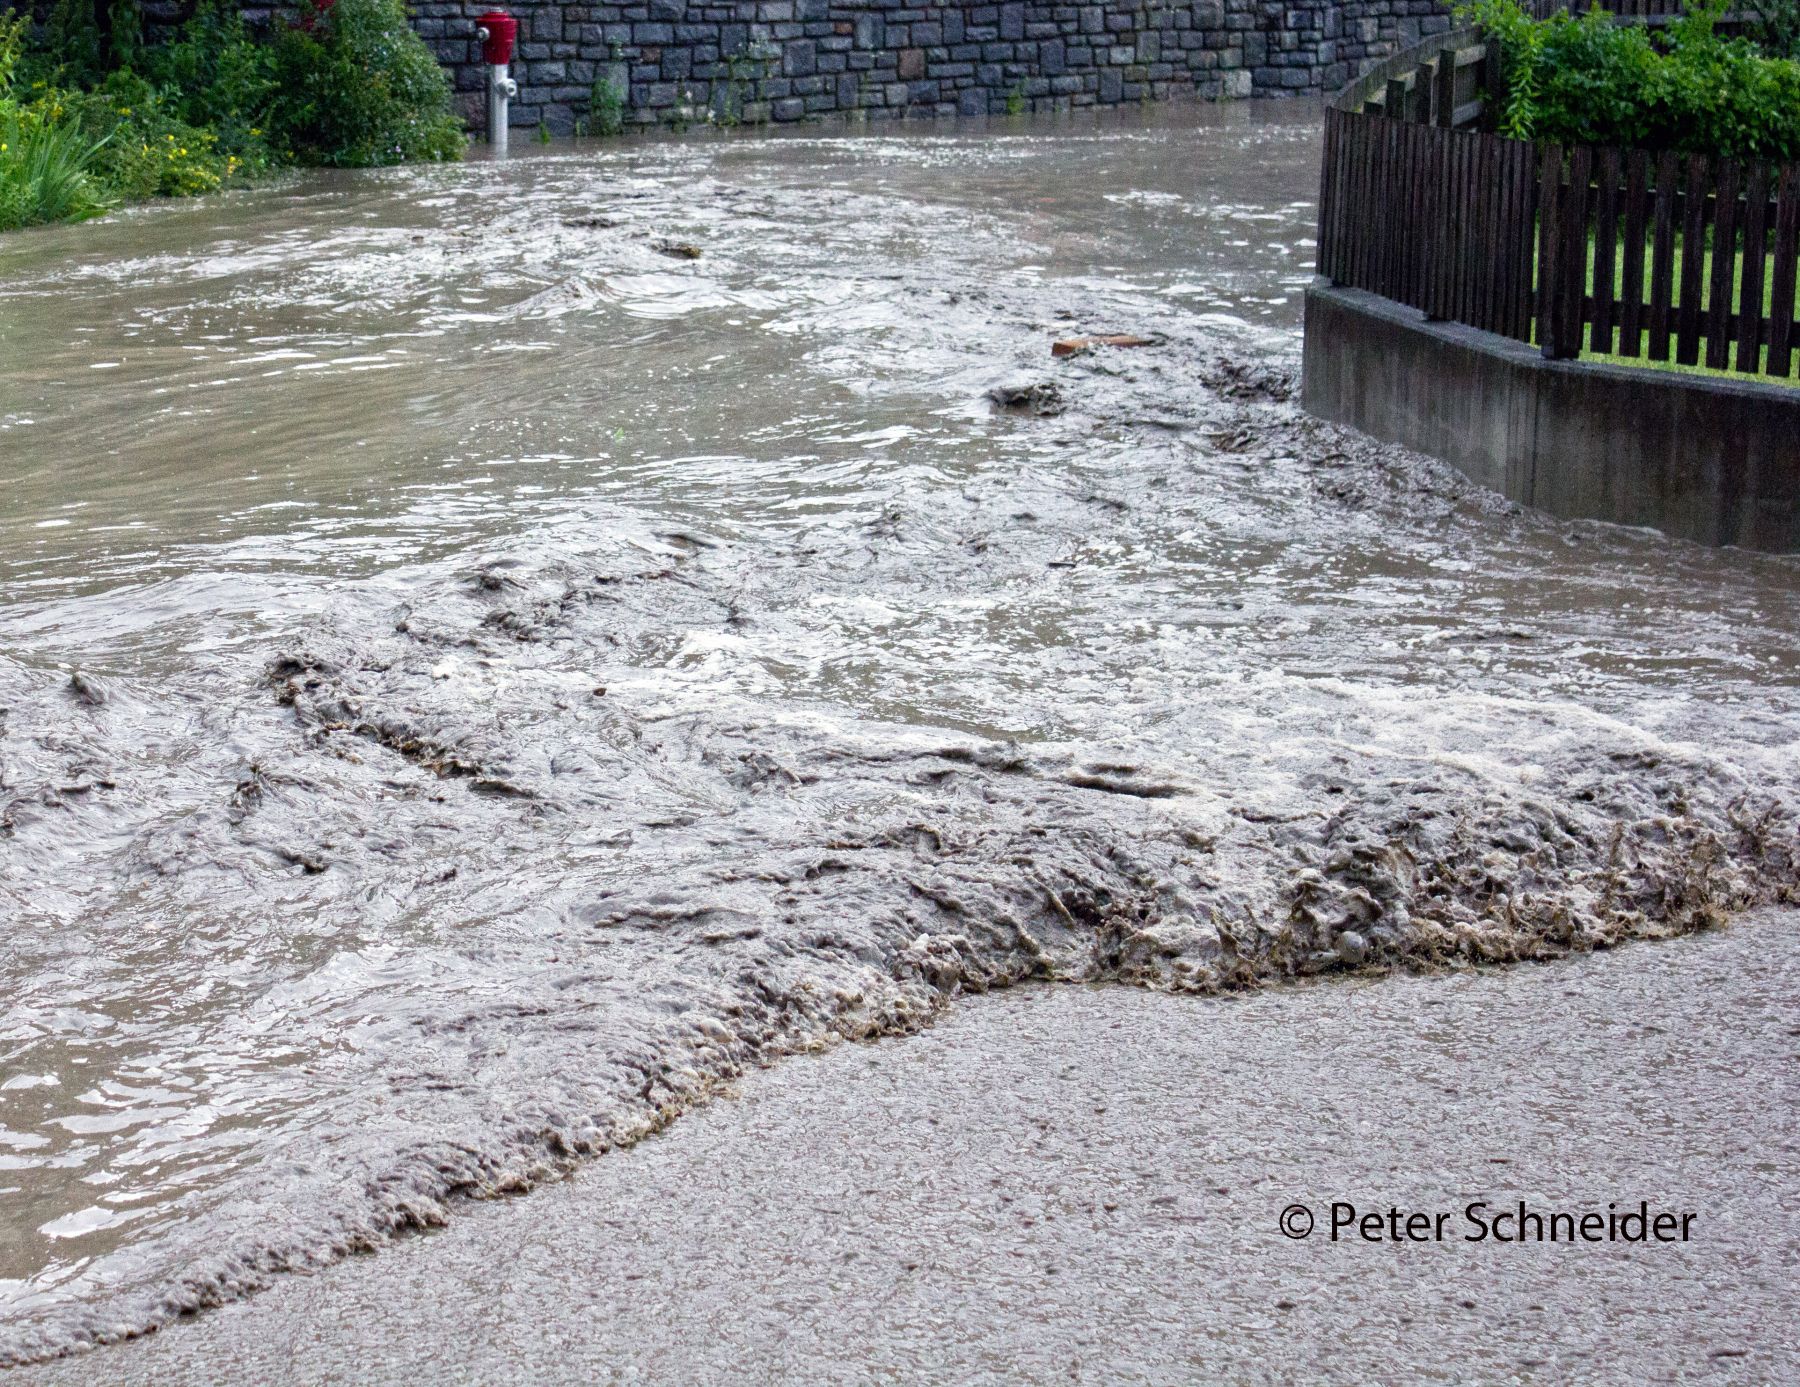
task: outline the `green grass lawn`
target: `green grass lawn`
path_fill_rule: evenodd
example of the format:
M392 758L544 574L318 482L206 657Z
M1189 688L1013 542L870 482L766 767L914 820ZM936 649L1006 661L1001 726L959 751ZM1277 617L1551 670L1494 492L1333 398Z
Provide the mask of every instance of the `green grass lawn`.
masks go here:
M1795 334L1788 376L1767 375L1768 353L1766 343L1759 352L1756 372L1705 366L1707 308L1711 291L1714 254L1710 234L1702 251L1700 278L1702 289L1700 363L1688 365L1674 361L1675 337L1670 334L1670 358L1665 360L1649 357L1650 332L1646 329L1639 332L1639 356L1588 350L1592 337L1592 323L1584 324L1579 359L1741 380L1757 380L1800 388L1800 333ZM1766 318L1773 314L1774 256L1768 253L1764 259L1761 313ZM1625 289L1622 237L1612 267L1613 318L1617 320L1619 300ZM1674 296L1680 295L1685 249L1682 237L1676 237L1673 259ZM1586 274L1587 294L1593 295L1596 285L1596 242L1590 236ZM1743 253L1739 250L1733 270L1731 298L1734 304L1740 297L1744 265ZM1647 246L1640 300L1647 308L1650 298L1651 253ZM1623 346L1623 333L1616 325L1608 335L1613 347ZM1727 354L1729 362L1737 363L1735 332Z

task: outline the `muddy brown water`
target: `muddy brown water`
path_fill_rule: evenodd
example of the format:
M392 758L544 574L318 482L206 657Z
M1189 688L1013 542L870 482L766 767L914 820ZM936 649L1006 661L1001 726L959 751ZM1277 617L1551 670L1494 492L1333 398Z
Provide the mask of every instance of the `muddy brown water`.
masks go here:
M660 1126L746 1066L833 1040L919 1026L953 997L1026 978L1113 980L1195 993L1332 970L1538 956L1672 931L1793 892L1800 564L1522 512L1432 462L1305 419L1291 399L1316 180L1317 111L1259 105L1158 110L1085 121L626 143L453 168L327 176L0 240L0 1365L118 1337L447 1216L458 1196L517 1189ZM1051 360L1052 339L1115 331L1156 344Z

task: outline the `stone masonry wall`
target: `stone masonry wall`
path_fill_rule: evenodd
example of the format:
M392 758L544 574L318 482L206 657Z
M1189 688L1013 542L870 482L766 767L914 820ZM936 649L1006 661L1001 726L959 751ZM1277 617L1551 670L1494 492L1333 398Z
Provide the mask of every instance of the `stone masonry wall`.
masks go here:
M579 123L598 129L590 108L595 82L611 85L625 125L787 122L835 113L893 116L1053 111L1160 99L1183 89L1211 99L1336 89L1378 59L1448 27L1447 8L1438 0L1114 0L1084 3L1024 0L993 4L924 4L914 0L644 0L637 3L568 3L564 0L519 0L503 7L520 20L520 43L511 71L521 90L512 107L512 124L568 133ZM480 129L485 79L472 21L487 5L426 0L414 6L414 25L453 73L473 127Z

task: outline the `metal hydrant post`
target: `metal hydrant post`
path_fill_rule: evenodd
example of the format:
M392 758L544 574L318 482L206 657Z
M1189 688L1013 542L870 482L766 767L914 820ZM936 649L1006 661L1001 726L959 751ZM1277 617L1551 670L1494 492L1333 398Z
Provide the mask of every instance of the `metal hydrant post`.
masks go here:
M517 38L518 21L506 12L493 10L477 18L477 37L483 47L483 57L488 69L487 108L487 125L490 147L496 157L505 157L508 148L509 101L517 92L517 85L507 73Z

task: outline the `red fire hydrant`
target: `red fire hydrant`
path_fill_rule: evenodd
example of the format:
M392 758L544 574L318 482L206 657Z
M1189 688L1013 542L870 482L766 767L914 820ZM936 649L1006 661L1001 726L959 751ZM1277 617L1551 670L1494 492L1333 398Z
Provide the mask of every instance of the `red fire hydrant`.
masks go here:
M477 36L483 47L483 58L488 67L487 118L489 144L495 156L506 156L508 145L508 106L511 97L517 94L517 86L507 73L517 39L518 21L504 11L494 10L483 14L477 20Z

